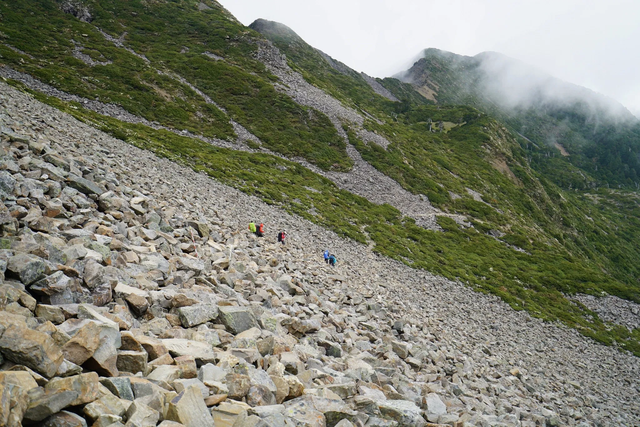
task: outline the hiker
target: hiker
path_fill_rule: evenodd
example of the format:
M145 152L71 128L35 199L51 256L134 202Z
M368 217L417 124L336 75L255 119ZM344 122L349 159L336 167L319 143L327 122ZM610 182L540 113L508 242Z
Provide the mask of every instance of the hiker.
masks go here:
M329 257L329 264L333 267L335 267L337 260L335 256L336 255L330 254Z
M325 250L323 253L324 258L325 262L325 263L329 264L329 255L330 255L328 250Z
M264 235L264 225L265 224L261 223L260 224L257 228L256 235L259 237L263 237Z
M278 233L277 238L278 242L280 242L284 245L285 244L286 232L284 231L282 231Z
M257 229L254 221L250 222L248 229L249 227L250 232L256 234Z

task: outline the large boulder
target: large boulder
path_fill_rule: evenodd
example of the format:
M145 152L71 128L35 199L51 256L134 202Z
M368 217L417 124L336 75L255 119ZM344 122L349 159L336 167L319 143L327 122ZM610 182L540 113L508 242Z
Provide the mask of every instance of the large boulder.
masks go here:
M219 309L219 319L225 326L228 331L236 335L244 331L258 326L256 318L251 309L243 307L231 306L221 306Z
M24 419L35 422L41 421L50 416L72 405L72 403L79 398L79 392L72 390L51 390L47 391L40 389L38 394L34 393L30 393L30 402L27 410L24 415Z
M100 385L98 375L94 372L90 372L85 374L77 375L65 378L55 378L49 381L45 387L45 391L57 392L70 390L77 392L78 396L71 404L73 406L86 404L95 401L100 395Z
M216 319L218 316L219 310L217 305L213 304L195 304L197 305L186 306L178 308L178 315L183 327L190 328L207 322Z
M191 385L170 401L166 417L167 420L175 421L180 423L187 427L214 427L214 421L205 403L200 389L196 385Z
M62 351L66 359L78 365L81 365L92 356L101 344L100 335L100 326L95 322L89 321L77 331L73 337L62 347Z
M23 364L49 378L55 375L63 361L64 357L60 349L49 335L17 325L11 325L5 330L0 339L0 353L7 359L19 364Z
M26 411L29 400L27 393L22 387L14 384L0 382L0 426L15 427L21 426L24 415Z
M46 264L44 260L38 256L24 253L19 253L8 259L7 271L19 278L22 283L29 285L44 277L44 273L46 269Z
M199 365L209 363L215 363L217 358L212 346L209 344L197 341L182 339L162 339L162 343L173 358L188 355L192 355Z
M125 415L127 419L127 425L131 426L150 427L155 427L159 421L160 413L139 401L134 401L127 410Z
M16 183L15 178L7 171L0 171L0 198L5 199L13 195L14 190Z
M87 423L84 418L72 412L66 411L61 411L47 418L43 423L43 427L87 427Z
M78 176L73 174L69 174L67 180L68 185L73 188L87 195L94 194L100 195L106 191L92 181Z
M413 401L399 400L386 400L378 402L378 407L383 418L397 422L399 427L421 427L426 425L426 420L422 417L420 408Z

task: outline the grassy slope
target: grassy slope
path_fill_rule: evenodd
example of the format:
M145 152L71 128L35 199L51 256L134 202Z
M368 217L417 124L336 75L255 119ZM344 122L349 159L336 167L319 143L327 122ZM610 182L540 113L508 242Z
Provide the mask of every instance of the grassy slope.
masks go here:
M529 108L520 107L508 111L495 103L482 91L484 74L480 59L461 56L429 48L423 57L413 68L415 75L422 79L419 84L426 84L437 92L437 98L440 103L471 105L499 119L511 129L524 135L539 147L530 146L532 156L539 155L541 150L546 157L550 152L559 155L556 149L548 147L549 141L558 140L572 155L565 160L565 165L575 171L578 167L603 185L607 184L637 189L640 184L640 134L640 121L631 119L630 115L624 119L609 114L606 106L594 104L600 102L596 96L588 93L584 95L593 98L586 102L574 102L565 105L537 100ZM563 170L556 168L545 168L546 175L565 188L592 188L597 183L592 179L575 173L570 177L565 174L556 177L555 171ZM567 91L576 90L567 85Z
M547 147L539 148L525 139L509 132L489 117L470 107L432 105L396 80L386 78L383 82L402 102L393 104L373 97L354 74L337 72L312 48L297 38L267 35L287 56L308 81L342 99L349 99L354 90L364 94L354 104L374 115L380 122L367 121L368 128L384 135L393 142L386 150L373 144L364 144L346 126L351 142L372 165L397 181L409 191L427 195L432 203L446 211L464 214L472 218L473 228L461 229L446 220L440 220L447 231L443 239L408 224L390 237L383 226L375 227L372 235L380 252L452 278L457 277L487 291L497 294L517 308L525 308L536 315L550 319L560 319L579 328L582 314L561 295L577 292L598 294L602 291L640 302L637 262L640 252L632 243L638 234L639 206L635 193L593 189L594 179ZM592 188L591 193L564 191L554 183L564 183L570 188ZM467 187L483 194L483 202L476 201L466 192ZM440 121L448 132L426 133L430 123L436 130ZM492 229L505 233L500 242L486 234ZM458 88L464 84L452 78L444 83ZM525 249L529 254L516 251L504 243ZM626 332L616 329L615 335L626 336Z
M387 86L405 101L391 104L355 78L318 65L322 73L314 74L315 57L302 53L307 65L294 64L304 75L342 100L349 100L355 90L360 97L347 102L376 116L382 123L367 121L367 126L394 141L388 151L362 144L351 130L349 136L365 158L413 192L427 194L433 203L445 210L469 215L475 227L461 228L446 218L439 219L445 232L434 232L417 227L391 206L379 206L339 189L329 181L297 165L277 157L218 149L199 141L101 116L77 106L40 95L41 99L124 140L205 172L224 182L356 240L366 242L363 226L381 253L450 278L458 278L481 290L499 295L517 309L525 309L542 318L563 321L604 342L618 341L640 355L639 336L605 325L589 311L569 303L561 293L604 291L640 302L632 261L639 258L634 245L638 205L632 193L599 190L599 204L591 203L589 195L563 191L530 168L525 144L519 143L495 121L470 107L438 107L429 105L405 85L387 81ZM142 12L158 14L134 23L129 17L141 4L134 1L115 9L115 1L102 3L94 23L115 36L128 29L127 43L164 70L178 72L226 108L235 119L286 154L297 156L300 145L316 143L312 136L308 141L296 125L313 132L311 125L299 123L283 114L275 129L261 122L261 103L251 101L263 93L281 114L292 102L266 87L270 76L251 58L252 44L246 41L258 35L225 18L223 12L212 8L210 19L221 19L214 35L187 31L197 18L193 2L167 3ZM219 125L205 125L201 117L208 106L174 80L163 81L162 92L147 83L157 74L145 62L106 43L93 27L51 10L52 21L38 22L38 31L19 31L19 3L8 12L6 4L0 4L3 20L0 24L3 40L33 56L21 55L0 45L1 60L69 92L119 103L130 111L169 126L222 137L230 132L223 119ZM90 67L70 57L69 33L102 55L113 61L113 65ZM310 155L317 164L332 165L338 155L346 157L337 146L328 153ZM169 11L175 15L165 30L167 47L152 38ZM434 124L446 121L448 132L426 133L428 118ZM505 162L513 174L510 178L491 165L496 159ZM225 61L211 71L216 62L198 53L206 51L225 57ZM485 202L474 201L465 188L482 192ZM506 234L498 240L486 234L491 230L500 230ZM165 115L160 108L176 109L186 114ZM301 120L309 111L294 105ZM516 251L506 243L525 249L528 253ZM266 86L250 95L253 85ZM52 3L41 1L41 7L53 7ZM181 107L183 100L194 111ZM209 115L210 124L218 116ZM452 198L449 191L462 197Z
M0 44L1 60L16 69L30 73L42 81L67 92L90 98L121 105L130 112L169 127L225 139L233 137L233 130L226 115L213 105L208 104L189 87L156 71L179 74L227 110L230 116L260 138L267 148L288 156L300 156L325 169L348 170L351 166L344 143L327 117L318 111L297 105L289 98L276 92L270 83L272 78L260 63L252 59L257 34L228 18L214 2L209 10L199 11L197 1L147 3L137 0L124 2L115 0L87 1L94 17L90 25L60 11L58 5L53 0L43 0L36 3L24 0L16 0L10 4L0 3L2 41L30 55L22 55ZM117 38L125 33L124 42L136 52L148 58L149 63L106 40L98 28ZM82 46L84 53L101 62L111 61L106 65L90 66L72 56L74 42ZM224 57L223 61L212 59L205 52Z

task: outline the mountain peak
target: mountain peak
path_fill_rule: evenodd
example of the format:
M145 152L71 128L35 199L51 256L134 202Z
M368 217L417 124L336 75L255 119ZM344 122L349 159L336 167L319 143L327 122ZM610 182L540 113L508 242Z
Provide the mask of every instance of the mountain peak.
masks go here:
M266 20L266 19L259 18L249 25L249 29L250 28L266 36L270 36L275 38L279 38L288 39L291 41L303 41L301 37L297 33L287 26L278 22Z

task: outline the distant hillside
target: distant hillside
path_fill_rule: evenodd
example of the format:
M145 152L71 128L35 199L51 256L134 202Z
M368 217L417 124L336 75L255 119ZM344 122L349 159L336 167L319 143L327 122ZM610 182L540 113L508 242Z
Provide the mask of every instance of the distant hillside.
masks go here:
M442 104L462 104L471 105L502 120L511 129L544 150L548 147L557 149L554 155L566 156L571 163L594 177L600 185L622 185L635 188L640 184L640 121L616 101L582 87L561 81L521 62L495 52L485 52L472 57L463 56L434 49L426 49L422 58L408 70L398 76L402 80L410 83L423 95ZM567 181L566 177L554 177L560 185L583 188L589 184L587 179L576 178ZM539 165L547 174L554 176L553 169ZM533 149L531 155L538 158L540 150Z
M531 105L511 108L521 113L509 116L501 104L479 95L480 69L473 59L435 53L414 65L411 84L395 79L372 79L311 46L284 25L261 20L246 28L214 0L147 1L143 0L18 0L0 3L0 75L12 85L124 141L183 164L360 243L408 265L463 282L475 290L495 294L518 310L525 310L542 319L563 322L606 344L616 342L640 355L640 332L600 318L595 312L571 299L575 294L612 295L640 303L640 205L636 191L608 188L602 184L631 183L635 167L623 153L634 125L622 112L617 123L596 103L594 123L587 121L588 102L581 111L572 100L570 111L542 97ZM555 138L571 155L567 158L545 143L562 122L568 130ZM606 137L620 135L618 152L610 137L604 144L593 138L603 132Z

